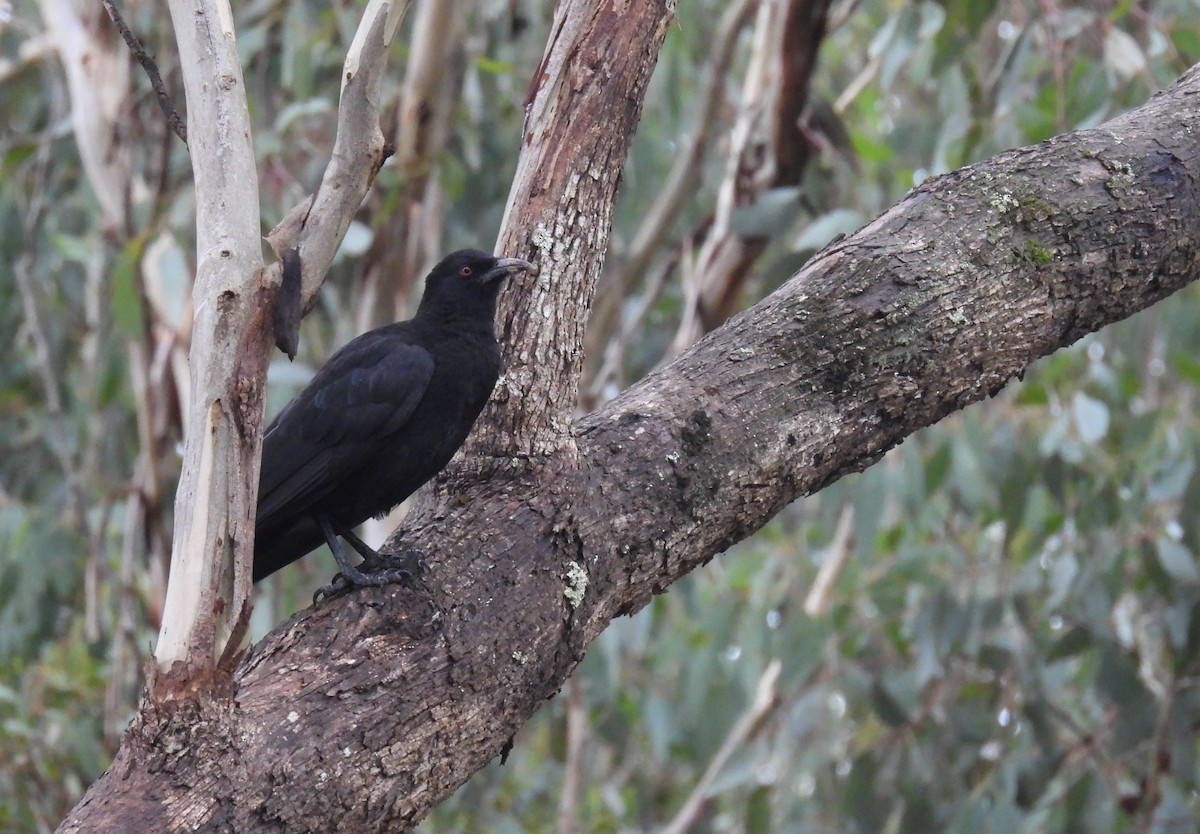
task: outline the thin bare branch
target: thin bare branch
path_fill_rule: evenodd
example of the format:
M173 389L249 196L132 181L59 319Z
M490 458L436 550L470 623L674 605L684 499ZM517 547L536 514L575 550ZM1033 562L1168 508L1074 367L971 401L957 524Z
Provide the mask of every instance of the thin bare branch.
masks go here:
M670 274L685 255L677 249L673 256L656 264L650 277L642 276L643 287L631 310L623 321L617 333L609 335L603 356L603 363L593 376L587 389L586 398L581 404L586 410L618 393L624 382L622 371L624 364L626 346L632 343L635 334L661 295ZM608 390L614 386L619 390L615 391Z
M720 124L717 115L726 98L724 88L740 36L761 0L739 0L726 9L716 32L699 100L700 104L684 147L677 157L655 201L640 222L623 263L618 266L617 287L608 290L599 298L589 326L597 333L608 334L622 299L626 298L637 281L642 280L651 260L687 201L692 198L703 168L702 162L710 141Z
M839 516L831 542L822 557L821 565L803 604L806 615L813 618L821 617L828 613L833 599L833 587L849 559L851 550L850 546L854 513L853 505L847 504Z
M709 788L733 755L760 732L767 718L773 713L779 702L776 686L782 669L781 663L774 659L764 671L757 684L753 701L735 723L676 815L662 830L660 834L685 834L692 829L699 820L710 799Z
M129 60L109 39L98 37L100 17L86 17L74 0L39 0L42 16L53 37L66 73L71 102L71 119L78 152L90 185L104 213L104 226L112 230L126 230L130 216L129 196L135 189L131 187L135 182L130 149L118 141L117 125L128 97L129 79Z
M771 239L766 233L746 234L733 227L735 211L756 203L768 190L798 185L812 152L800 119L807 104L810 80L824 35L831 0L789 0L760 6L756 29L753 54L743 89L743 107L733 134L733 149L719 193L716 211L698 256L695 271L683 273L685 305L682 319L670 350L672 356L727 319L738 308L743 287Z
M587 703L583 680L578 676L574 676L566 682L566 704L565 727L567 748L563 771L563 777L557 812L556 834L577 834L581 830L578 818L580 799L584 784L584 773L585 763L584 752L588 736Z
M156 62L146 51L136 36L129 27L112 0L101 0L110 18L117 27L131 53L138 61L148 76L160 107L172 131L186 144L187 140L186 125L179 115L161 77Z
M725 100L723 89L743 29L761 0L740 0L727 9L717 30L701 98L701 105L682 153L677 158L658 197L639 226L623 268L635 278L641 275L655 247L660 244L668 227L691 196L700 172L702 159L709 142L718 125L717 112Z
M435 162L449 139L461 96L464 67L472 62L465 57L462 32L476 4L475 0L423 0L416 10L410 41L411 46L395 116L397 123L391 133L396 148L395 165L399 178L398 189L387 198L394 207L366 254L357 288L356 330L360 332L403 318L410 291L424 271L438 259L442 244L443 206Z
M298 249L302 266L302 306L304 311L310 310L330 264L364 196L391 151L384 140L379 120L379 90L386 64L387 50L400 19L410 4L410 0L371 0L360 22L344 65L342 92L339 106L336 138L330 161L315 194L293 210L266 238L279 255L292 246ZM272 266L272 280L278 280L279 266Z

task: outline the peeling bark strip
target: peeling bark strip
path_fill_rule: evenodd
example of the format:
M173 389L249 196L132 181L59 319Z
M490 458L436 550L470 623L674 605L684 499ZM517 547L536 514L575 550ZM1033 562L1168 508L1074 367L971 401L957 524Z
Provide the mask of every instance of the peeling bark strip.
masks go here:
M235 699L168 709L144 705L115 762L59 830L310 831L406 831L499 750L535 709L561 686L590 642L614 615L635 611L679 577L759 527L790 500L867 466L911 432L996 391L1040 356L1149 305L1200 277L1200 113L1200 70L1137 110L1097 128L1008 153L926 183L862 231L823 252L784 287L576 426L581 462L558 458L540 471L478 482L406 531L405 541L426 551L433 563L425 585L365 590L300 613L260 642L237 670Z

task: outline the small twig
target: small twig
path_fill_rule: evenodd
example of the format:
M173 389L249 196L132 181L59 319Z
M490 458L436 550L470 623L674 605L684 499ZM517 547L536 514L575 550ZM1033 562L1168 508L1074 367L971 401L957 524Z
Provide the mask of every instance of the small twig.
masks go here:
M136 36L128 26L118 10L111 0L101 0L110 18L117 27L131 52L144 69L150 81L162 111L170 128L187 145L187 131L185 122L179 115L169 94L166 89L154 59L148 54Z
M584 750L588 732L587 719L587 708L583 686L579 676L573 676L567 680L565 688L567 693L566 710L566 737L567 747L564 773L558 807L556 830L557 834L577 834L580 829L578 814L584 774Z
M674 818L661 830L659 834L687 834L700 819L703 811L710 799L709 790L715 780L734 753L758 734L779 703L776 687L782 668L780 661L772 660L760 677L752 703L738 719L709 763L704 773Z
M852 505L847 505L840 514L831 542L822 558L821 565L804 602L803 608L807 616L814 618L826 616L831 606L833 586L849 559L854 514Z

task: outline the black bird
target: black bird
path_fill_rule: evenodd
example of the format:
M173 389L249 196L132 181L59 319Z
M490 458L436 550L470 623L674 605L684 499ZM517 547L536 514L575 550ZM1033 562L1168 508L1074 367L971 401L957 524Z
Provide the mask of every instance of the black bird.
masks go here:
M412 575L412 565L391 559L391 569L366 573L351 564L337 538L342 537L373 567L389 564L389 558L373 552L351 530L369 518L387 513L440 471L462 444L491 393L499 374L500 356L494 330L496 300L504 278L515 273L535 269L526 260L496 257L470 248L449 255L429 273L418 309L412 320L386 325L357 337L340 349L273 421L265 431L258 501L253 578L255 583L326 542L339 563L340 578L317 595L352 585L378 585Z

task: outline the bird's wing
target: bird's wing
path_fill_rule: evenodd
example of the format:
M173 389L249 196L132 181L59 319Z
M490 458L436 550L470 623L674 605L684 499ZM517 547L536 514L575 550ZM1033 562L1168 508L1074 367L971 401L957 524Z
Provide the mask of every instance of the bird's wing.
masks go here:
M402 428L422 398L433 375L434 360L426 348L401 341L403 333L384 329L359 336L336 353L300 394L283 409L265 432L257 517L260 530L275 521L277 516L302 512L315 501L319 501L373 458L377 441Z

